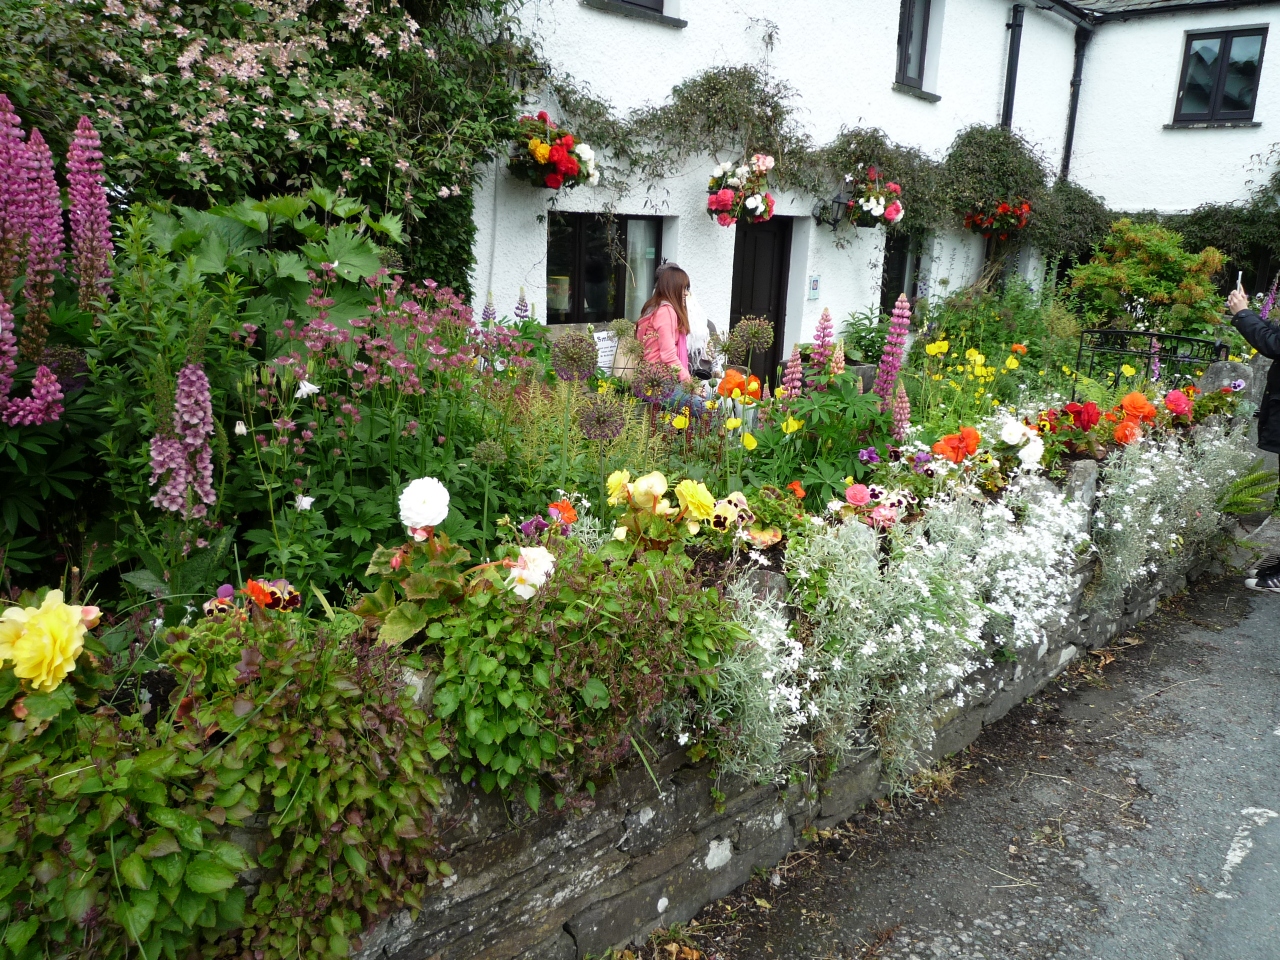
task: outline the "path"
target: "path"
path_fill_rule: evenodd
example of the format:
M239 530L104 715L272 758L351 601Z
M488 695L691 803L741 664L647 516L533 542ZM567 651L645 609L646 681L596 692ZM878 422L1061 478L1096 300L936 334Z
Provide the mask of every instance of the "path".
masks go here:
M866 812L701 913L692 932L710 960L827 960L1093 957L1118 960L1280 960L1280 595L1249 593L1233 579L1195 589L1107 651L1076 667L1068 684L1056 684L991 728L934 781L939 799Z

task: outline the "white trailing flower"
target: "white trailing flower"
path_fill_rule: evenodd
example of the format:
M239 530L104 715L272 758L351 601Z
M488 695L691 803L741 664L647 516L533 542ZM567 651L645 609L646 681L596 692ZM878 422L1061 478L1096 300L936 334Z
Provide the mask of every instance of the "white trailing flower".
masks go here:
M545 547L520 547L520 554L516 564L511 570L507 582L507 587L524 600L531 599L539 588L547 581L554 571L555 565L555 558Z
M399 497L400 519L412 531L421 530L441 524L447 518L450 499L449 492L439 480L431 477L425 477L411 481Z
M317 385L305 380L300 381L295 392L295 398L300 400L305 399L320 393L322 389Z
M234 427L234 433L238 436L246 436L248 432L248 428L243 420L237 420Z

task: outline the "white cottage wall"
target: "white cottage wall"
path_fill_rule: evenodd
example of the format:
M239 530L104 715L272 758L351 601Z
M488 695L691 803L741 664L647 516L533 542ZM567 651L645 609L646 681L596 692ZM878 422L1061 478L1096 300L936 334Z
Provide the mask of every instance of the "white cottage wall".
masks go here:
M1261 178L1272 145L1278 138L1274 126L1280 122L1280 68L1270 43L1264 54L1254 120L1261 126L1199 129L1165 129L1173 117L1187 32L1269 24L1274 17L1275 6L1151 15L1122 22L1106 22L1096 30L1086 54L1071 172L1073 179L1104 197L1113 210L1174 212L1206 203L1227 203L1247 198L1253 183Z

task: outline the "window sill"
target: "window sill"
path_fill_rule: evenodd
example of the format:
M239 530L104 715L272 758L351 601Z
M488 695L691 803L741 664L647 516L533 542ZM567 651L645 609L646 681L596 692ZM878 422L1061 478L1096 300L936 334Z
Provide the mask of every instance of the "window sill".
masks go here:
M687 20L667 16L648 9L616 0L581 0L582 5L605 12L612 13L625 17L651 22L679 29L686 28Z
M940 95L927 92L921 89L897 82L891 86L894 91L929 102L939 102L941 98Z
M1184 121L1164 124L1163 129L1168 130L1191 129L1249 128L1254 128L1263 125L1258 121L1241 121Z

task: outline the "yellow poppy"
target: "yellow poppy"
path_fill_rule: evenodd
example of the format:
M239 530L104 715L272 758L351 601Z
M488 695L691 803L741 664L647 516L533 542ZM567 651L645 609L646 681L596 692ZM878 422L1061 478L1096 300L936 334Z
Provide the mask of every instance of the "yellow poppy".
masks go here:
M790 435L804 426L803 421L798 420L789 415L786 420L782 423L782 429L784 433Z
M1133 377L1136 373L1135 368L1128 364L1123 364L1121 367L1121 374L1126 377Z
M742 443L744 448L749 451L755 450L757 446L757 442L753 435L749 433L742 433Z
M1007 370L1015 370L1019 368L1020 364L1016 357L1011 354L1006 360L1004 365Z
M735 417L727 418L724 425L727 430L735 430L742 426L742 419Z
M676 430L683 430L689 425L689 418L683 414L679 414L672 419L671 424Z

